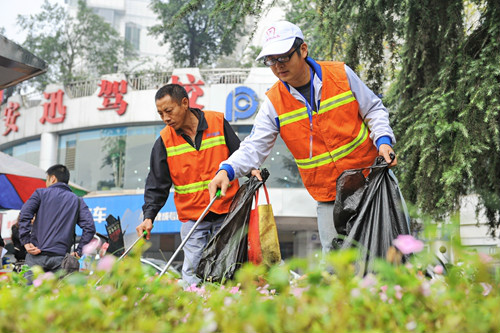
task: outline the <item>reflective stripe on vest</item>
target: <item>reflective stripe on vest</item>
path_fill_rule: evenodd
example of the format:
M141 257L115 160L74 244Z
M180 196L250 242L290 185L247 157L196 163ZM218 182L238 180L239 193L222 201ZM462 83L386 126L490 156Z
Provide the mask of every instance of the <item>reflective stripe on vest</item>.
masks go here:
M174 185L174 189L176 193L181 194L185 194L192 193L205 190L208 189L208 184L212 181L210 180L206 180L208 181L203 181L186 185Z
M196 151L196 149L188 143L166 148L167 156L174 156ZM225 145L225 139L222 135L203 140L200 149L200 151L219 145Z
M333 151L314 156L310 160L309 158L303 159L295 159L296 163L299 168L306 169L310 169L322 166L323 165L334 162L346 156L362 144L368 137L368 131L366 125L361 121L361 127L359 132L356 138L350 142L333 150Z
M174 185L174 189L176 193L181 194L187 194L206 190L211 180L210 180L184 185ZM177 156L182 154L196 151L196 149L188 143L166 148L167 152L167 156ZM225 139L223 135L214 137L203 140L200 149L200 151L208 149L216 146L225 145Z
M321 114L332 110L343 105L351 102L355 100L355 98L350 90L340 94L327 99L321 102L321 106L319 112L312 112L314 117L317 113ZM289 112L283 114L278 116L280 125L280 127L284 126L288 124L308 118L307 107L302 107L302 108Z

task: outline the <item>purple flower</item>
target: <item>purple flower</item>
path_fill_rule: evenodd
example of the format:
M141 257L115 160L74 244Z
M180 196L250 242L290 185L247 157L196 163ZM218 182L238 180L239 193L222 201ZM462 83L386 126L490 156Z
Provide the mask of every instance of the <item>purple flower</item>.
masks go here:
M394 246L400 251L404 254L408 254L422 251L424 247L424 243L421 241L414 238L413 236L409 235L397 235L399 236L395 239L393 241Z

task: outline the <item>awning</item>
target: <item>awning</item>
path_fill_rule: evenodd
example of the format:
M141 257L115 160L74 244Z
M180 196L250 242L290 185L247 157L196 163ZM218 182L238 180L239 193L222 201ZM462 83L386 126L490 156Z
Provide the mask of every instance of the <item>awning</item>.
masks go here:
M46 72L48 67L47 63L43 60L37 57L25 49L1 35L0 36L0 90L10 87L30 78L37 76Z

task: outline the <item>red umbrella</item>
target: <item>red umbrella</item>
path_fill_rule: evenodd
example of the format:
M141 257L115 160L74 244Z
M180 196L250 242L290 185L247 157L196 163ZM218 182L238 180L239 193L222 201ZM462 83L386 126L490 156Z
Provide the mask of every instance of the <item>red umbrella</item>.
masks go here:
M43 188L47 186L45 182L46 176L45 171L29 163L17 159L7 154L0 152L0 209L20 209L26 200L30 197L37 188ZM79 196L86 195L89 191L77 185L70 182L70 186L73 192Z

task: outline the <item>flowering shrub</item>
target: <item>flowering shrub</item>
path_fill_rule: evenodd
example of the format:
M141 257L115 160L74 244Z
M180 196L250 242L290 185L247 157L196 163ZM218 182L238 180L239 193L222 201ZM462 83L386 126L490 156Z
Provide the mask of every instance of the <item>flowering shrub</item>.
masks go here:
M201 286L182 287L177 278L168 275L158 278L140 264L141 245L120 263L109 257L92 270L63 277L34 269L35 279L30 287L21 275L13 273L0 276L0 332L61 332L84 331L171 332L334 332L357 331L410 332L500 332L500 318L499 274L490 257L459 251L460 265L439 268L433 256L423 252L414 253L408 262L396 264L381 260L376 263L374 272L362 277L356 275L355 251L334 252L319 263L313 258L291 260L282 265L269 268L245 265L238 272L235 280L222 285L206 283ZM290 271L299 272L298 278L293 278ZM407 251L418 251L418 246Z

